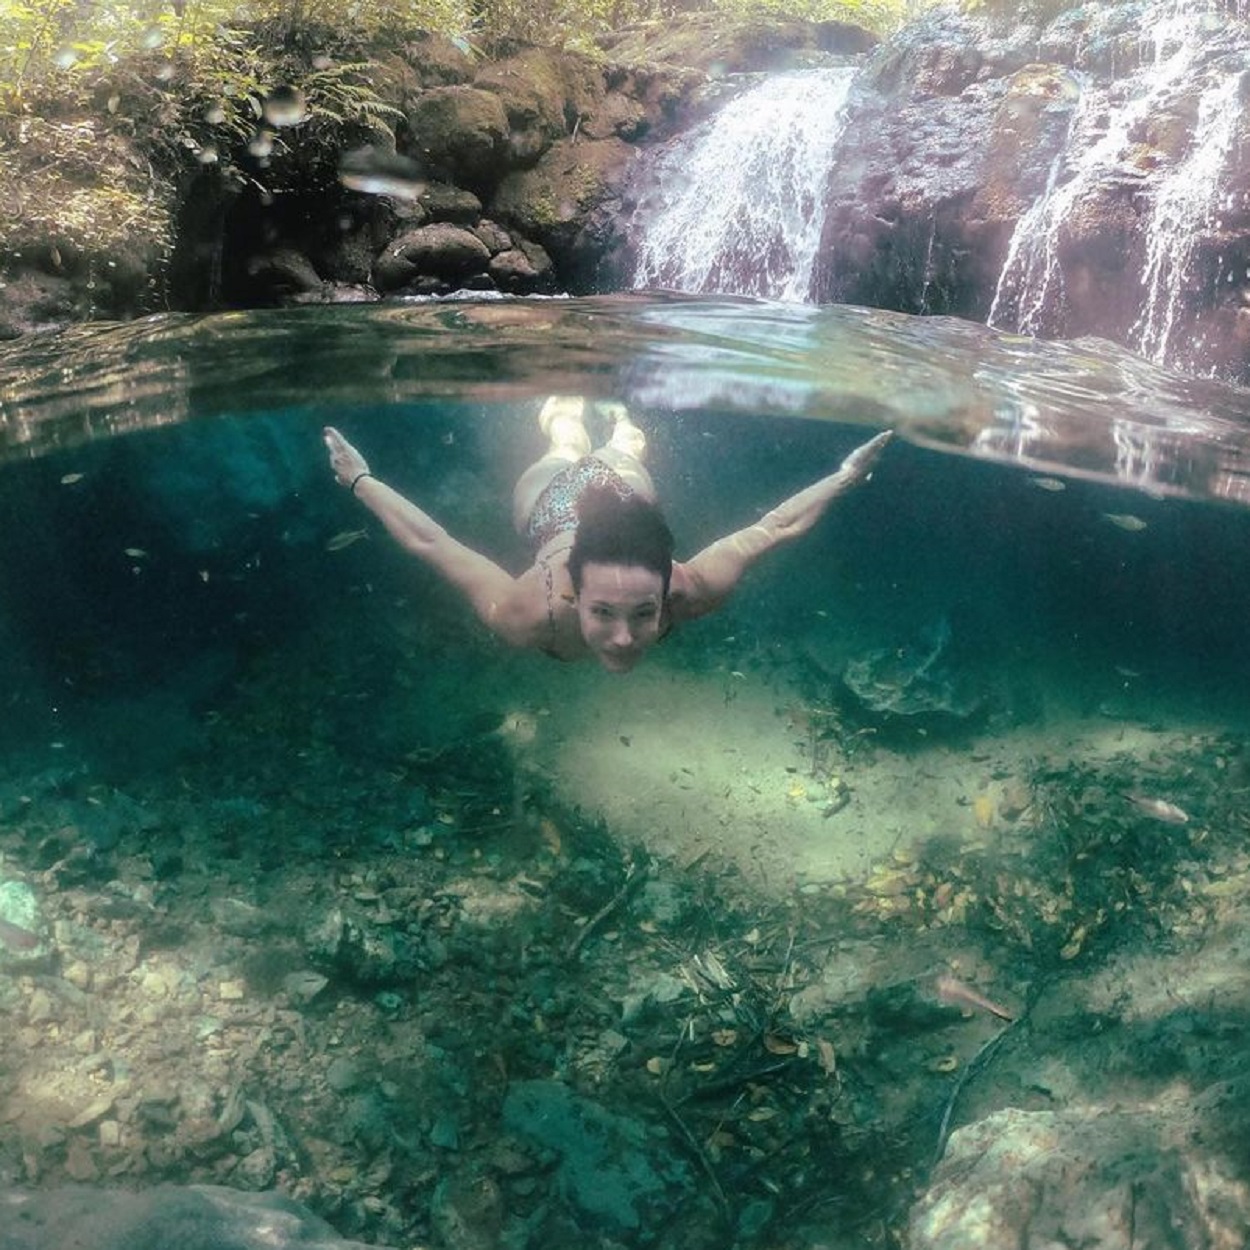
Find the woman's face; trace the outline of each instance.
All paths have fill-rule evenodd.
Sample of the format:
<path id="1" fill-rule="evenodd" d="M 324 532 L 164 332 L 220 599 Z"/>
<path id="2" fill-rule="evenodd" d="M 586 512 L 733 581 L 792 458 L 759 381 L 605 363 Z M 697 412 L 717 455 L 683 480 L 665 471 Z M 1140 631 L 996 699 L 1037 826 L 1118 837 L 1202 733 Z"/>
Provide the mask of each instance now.
<path id="1" fill-rule="evenodd" d="M 576 605 L 582 636 L 592 653 L 607 670 L 621 673 L 630 671 L 649 647 L 658 640 L 663 606 L 663 579 L 658 572 L 638 566 L 587 562 L 581 570 L 581 586 Z"/>

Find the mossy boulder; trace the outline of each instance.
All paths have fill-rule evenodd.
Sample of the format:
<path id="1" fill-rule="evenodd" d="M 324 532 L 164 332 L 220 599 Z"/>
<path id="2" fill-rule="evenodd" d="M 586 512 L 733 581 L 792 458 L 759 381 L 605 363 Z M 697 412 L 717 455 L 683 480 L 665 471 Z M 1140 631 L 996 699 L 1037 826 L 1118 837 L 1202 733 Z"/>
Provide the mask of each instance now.
<path id="1" fill-rule="evenodd" d="M 562 273 L 573 273 L 585 267 L 587 259 L 582 253 L 590 238 L 586 232 L 601 212 L 613 213 L 619 209 L 621 194 L 637 154 L 637 149 L 617 137 L 592 142 L 569 139 L 556 142 L 532 169 L 513 171 L 500 185 L 491 207 L 493 215 L 518 228 L 522 233 L 540 242 L 552 255 Z"/>
<path id="2" fill-rule="evenodd" d="M 418 275 L 453 282 L 484 270 L 491 259 L 490 249 L 472 231 L 448 222 L 437 222 L 406 232 L 393 241 L 378 258 L 374 267 L 374 283 L 380 291 L 394 291 L 404 288 Z"/>
<path id="3" fill-rule="evenodd" d="M 510 138 L 509 121 L 503 104 L 495 93 L 467 85 L 452 85 L 430 89 L 422 93 L 411 102 L 406 112 L 406 121 L 411 134 L 409 153 L 428 165 L 434 174 L 447 182 L 467 188 L 479 194 L 492 188 L 504 165 Z"/>
<path id="4" fill-rule="evenodd" d="M 606 92 L 603 75 L 599 67 L 583 56 L 536 48 L 529 49 L 486 67 L 475 79 L 475 85 L 496 95 L 504 106 L 511 131 L 511 154 L 515 164 L 532 164 L 558 139 L 576 134 L 586 120 L 596 115 L 603 103 Z"/>

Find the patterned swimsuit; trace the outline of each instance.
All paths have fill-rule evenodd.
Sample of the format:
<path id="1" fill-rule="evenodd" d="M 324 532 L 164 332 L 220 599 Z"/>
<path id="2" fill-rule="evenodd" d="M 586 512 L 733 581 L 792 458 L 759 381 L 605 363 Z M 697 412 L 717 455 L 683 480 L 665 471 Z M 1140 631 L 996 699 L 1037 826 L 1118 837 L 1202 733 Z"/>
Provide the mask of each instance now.
<path id="1" fill-rule="evenodd" d="M 525 536 L 538 551 L 558 535 L 575 530 L 579 520 L 577 508 L 582 495 L 590 488 L 608 488 L 622 499 L 628 498 L 635 492 L 608 464 L 592 456 L 587 456 L 558 471 L 539 496 L 526 522 Z"/>

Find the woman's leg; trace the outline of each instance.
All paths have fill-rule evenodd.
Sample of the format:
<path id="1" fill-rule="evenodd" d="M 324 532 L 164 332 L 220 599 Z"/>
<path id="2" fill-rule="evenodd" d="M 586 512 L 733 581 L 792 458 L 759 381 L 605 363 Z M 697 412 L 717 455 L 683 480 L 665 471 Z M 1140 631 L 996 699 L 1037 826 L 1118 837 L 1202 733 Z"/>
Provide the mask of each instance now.
<path id="1" fill-rule="evenodd" d="M 597 411 L 613 421 L 613 431 L 607 443 L 593 452 L 594 456 L 610 466 L 633 490 L 647 500 L 654 502 L 656 498 L 654 483 L 643 462 L 646 450 L 646 438 L 642 429 L 633 422 L 625 406 L 617 402 L 604 402 L 596 405 Z"/>
<path id="2" fill-rule="evenodd" d="M 544 455 L 521 474 L 514 489 L 513 504 L 513 522 L 518 532 L 524 532 L 529 517 L 537 501 L 551 480 L 559 471 L 590 453 L 590 440 L 584 424 L 585 401 L 580 396 L 551 396 L 545 402 L 538 416 L 539 427 L 550 443 Z"/>

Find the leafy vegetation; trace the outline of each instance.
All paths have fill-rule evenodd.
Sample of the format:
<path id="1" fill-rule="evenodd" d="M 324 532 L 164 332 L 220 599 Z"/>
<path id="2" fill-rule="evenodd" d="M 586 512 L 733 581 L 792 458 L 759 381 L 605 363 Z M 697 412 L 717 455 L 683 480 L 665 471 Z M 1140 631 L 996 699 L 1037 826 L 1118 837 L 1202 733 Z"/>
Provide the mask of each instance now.
<path id="1" fill-rule="evenodd" d="M 48 89 L 79 94 L 95 79 L 124 65 L 168 69 L 189 76 L 201 89 L 241 87 L 258 71 L 290 70 L 290 60 L 333 55 L 388 43 L 397 46 L 418 31 L 446 35 L 469 47 L 490 47 L 502 40 L 525 40 L 543 44 L 575 43 L 635 21 L 672 18 L 700 10 L 730 15 L 853 21 L 884 33 L 915 14 L 927 0 L 251 0 L 129 0 L 128 4 L 69 0 L 5 0 L 4 34 L 0 38 L 0 91 L 8 108 Z"/>
<path id="2" fill-rule="evenodd" d="M 449 38 L 466 56 L 486 56 L 518 42 L 593 50 L 596 36 L 638 22 L 669 24 L 697 11 L 715 11 L 733 18 L 847 20 L 885 33 L 932 0 L 247 0 L 0 0 L 0 224 L 0 253 L 42 252 L 58 270 L 91 255 L 110 257 L 121 247 L 159 253 L 172 247 L 177 190 L 206 167 L 215 168 L 225 189 L 252 181 L 271 194 L 289 190 L 298 163 L 286 159 L 298 134 L 302 172 L 322 171 L 347 142 L 384 141 L 400 114 L 376 87 L 376 64 L 431 33 Z M 279 93 L 283 102 L 281 118 L 270 107 Z"/>

